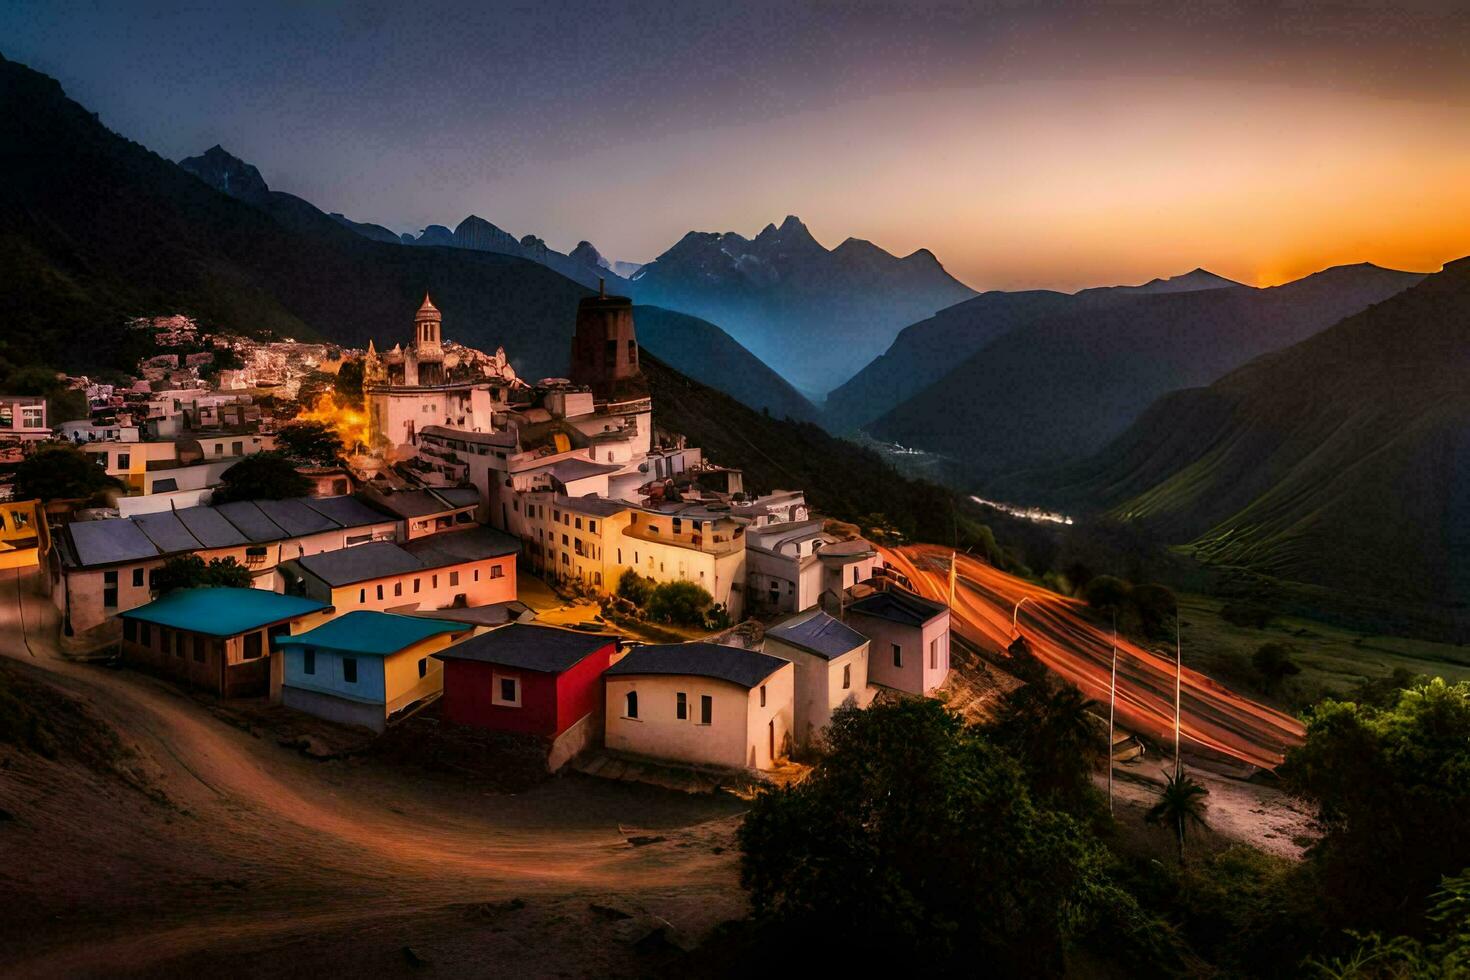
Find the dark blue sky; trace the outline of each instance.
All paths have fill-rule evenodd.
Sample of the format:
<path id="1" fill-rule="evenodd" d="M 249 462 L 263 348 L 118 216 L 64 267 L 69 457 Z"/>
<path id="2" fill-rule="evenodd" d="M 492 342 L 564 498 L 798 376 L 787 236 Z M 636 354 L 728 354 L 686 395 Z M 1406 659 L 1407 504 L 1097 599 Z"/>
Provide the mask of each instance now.
<path id="1" fill-rule="evenodd" d="M 1284 174 L 1325 153 L 1344 174 L 1354 167 L 1347 142 L 1393 140 L 1448 167 L 1463 163 L 1464 144 L 1433 135 L 1468 102 L 1470 18 L 1463 4 L 1277 4 L 1072 6 L 1034 3 L 701 3 L 121 4 L 0 1 L 0 53 L 51 74 L 110 126 L 175 160 L 217 143 L 259 166 L 271 186 L 401 232 L 477 213 L 518 235 L 533 231 L 563 250 L 588 237 L 611 257 L 646 261 L 688 229 L 755 231 L 789 212 L 800 213 L 828 246 L 854 234 L 903 253 L 925 245 L 974 285 L 1071 284 L 1175 272 L 1203 263 L 1247 279 L 1315 248 L 1266 223 L 1260 240 L 1239 245 L 1169 229 L 1209 227 L 1260 195 L 1274 157 Z M 1185 187 L 1242 144 L 1251 152 L 1229 169 L 1251 175 L 1221 201 L 1187 202 Z M 1135 258 L 1101 247 L 1094 226 L 1132 208 L 1142 233 Z M 1299 118 L 1356 120 L 1335 144 L 1327 131 L 1298 146 L 1292 121 Z M 1369 197 L 1396 183 L 1392 162 L 1368 162 Z M 1439 238 L 1400 260 L 1430 262 L 1448 246 Z M 1417 201 L 1397 201 L 1405 221 L 1415 220 Z M 1162 171 L 1133 155 L 1143 145 Z"/>

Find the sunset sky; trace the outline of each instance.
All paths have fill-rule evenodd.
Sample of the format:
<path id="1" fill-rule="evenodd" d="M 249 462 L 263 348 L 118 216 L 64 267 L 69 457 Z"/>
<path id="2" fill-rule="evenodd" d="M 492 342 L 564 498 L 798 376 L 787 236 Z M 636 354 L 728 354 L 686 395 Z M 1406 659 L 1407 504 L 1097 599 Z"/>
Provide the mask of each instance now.
<path id="1" fill-rule="evenodd" d="M 0 53 L 51 74 L 114 129 L 175 160 L 218 143 L 258 166 L 269 183 L 325 208 L 407 232 L 477 213 L 517 235 L 533 232 L 564 251 L 585 237 L 611 258 L 647 261 L 691 229 L 751 234 L 795 212 L 828 247 L 854 235 L 901 254 L 928 246 L 955 275 L 977 288 L 1075 288 L 1176 274 L 1198 266 L 1253 284 L 1277 283 L 1331 264 L 1364 261 L 1423 271 L 1470 252 L 1470 5 L 1445 3 L 1094 5 L 1084 14 L 1062 4 L 701 3 L 309 5 L 111 5 L 0 1 Z"/>

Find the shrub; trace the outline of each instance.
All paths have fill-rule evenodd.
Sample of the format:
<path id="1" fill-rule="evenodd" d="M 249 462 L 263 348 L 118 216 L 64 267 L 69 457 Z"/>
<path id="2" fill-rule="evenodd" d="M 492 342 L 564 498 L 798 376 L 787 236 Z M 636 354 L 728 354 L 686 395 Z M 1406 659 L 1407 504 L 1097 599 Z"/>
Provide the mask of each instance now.
<path id="1" fill-rule="evenodd" d="M 159 570 L 155 581 L 157 590 L 162 594 L 179 589 L 201 587 L 220 587 L 249 588 L 252 583 L 251 572 L 232 557 L 211 559 L 207 564 L 200 557 L 191 554 L 169 558 Z"/>
<path id="2" fill-rule="evenodd" d="M 294 464 L 283 454 L 275 452 L 262 452 L 247 457 L 234 464 L 221 475 L 222 485 L 214 491 L 212 501 L 216 504 L 239 500 L 280 499 L 305 496 L 311 489 L 310 483 L 296 471 Z"/>
<path id="3" fill-rule="evenodd" d="M 657 621 L 684 626 L 701 626 L 705 624 L 706 614 L 714 603 L 709 591 L 692 582 L 680 581 L 659 584 L 653 589 L 646 606 L 649 617 Z"/>
<path id="4" fill-rule="evenodd" d="M 653 580 L 640 575 L 634 570 L 630 568 L 624 570 L 619 579 L 616 592 L 619 597 L 624 599 L 641 609 L 646 606 L 651 596 L 655 584 Z"/>

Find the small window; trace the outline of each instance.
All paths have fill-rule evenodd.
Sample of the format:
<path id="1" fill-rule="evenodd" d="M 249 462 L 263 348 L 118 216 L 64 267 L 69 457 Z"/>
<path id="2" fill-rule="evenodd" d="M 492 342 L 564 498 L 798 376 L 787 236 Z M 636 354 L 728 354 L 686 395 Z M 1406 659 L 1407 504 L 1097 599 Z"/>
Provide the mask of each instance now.
<path id="1" fill-rule="evenodd" d="M 625 696 L 625 717 L 632 719 L 638 718 L 638 699 L 636 691 L 628 691 Z"/>
<path id="2" fill-rule="evenodd" d="M 316 650 L 309 648 L 303 650 L 303 673 L 309 675 L 314 675 L 316 672 Z"/>
<path id="3" fill-rule="evenodd" d="M 421 584 L 421 580 L 418 578 L 414 578 L 412 585 L 412 591 L 416 593 L 420 592 Z"/>
<path id="4" fill-rule="evenodd" d="M 438 574 L 431 575 L 431 588 L 437 589 L 438 585 Z"/>
<path id="5" fill-rule="evenodd" d="M 581 530 L 583 526 L 583 522 L 581 516 L 575 518 L 575 529 Z"/>
<path id="6" fill-rule="evenodd" d="M 359 591 L 359 603 L 362 604 L 366 602 L 366 589 L 362 587 Z"/>
<path id="7" fill-rule="evenodd" d="M 588 522 L 588 528 L 589 533 L 597 533 L 597 525 L 595 520 L 589 519 Z"/>
<path id="8" fill-rule="evenodd" d="M 376 587 L 376 598 L 381 601 L 384 597 L 384 590 L 382 584 L 378 584 Z"/>
<path id="9" fill-rule="evenodd" d="M 519 707 L 521 703 L 520 679 L 516 677 L 495 674 L 493 678 L 493 694 L 492 703 L 499 706 Z"/>
<path id="10" fill-rule="evenodd" d="M 262 633 L 257 631 L 245 635 L 243 639 L 243 659 L 249 660 L 261 658 L 263 651 Z"/>
<path id="11" fill-rule="evenodd" d="M 929 662 L 929 666 L 931 670 L 937 669 L 938 653 L 938 639 L 936 638 L 931 640 L 929 653 L 930 653 Z"/>
<path id="12" fill-rule="evenodd" d="M 480 570 L 477 566 L 472 573 L 472 580 L 476 582 L 480 581 Z"/>
<path id="13" fill-rule="evenodd" d="M 851 665 L 844 665 L 843 672 L 842 689 L 846 690 L 851 688 Z"/>
<path id="14" fill-rule="evenodd" d="M 395 581 L 393 588 L 393 593 L 395 597 L 402 597 L 402 582 L 401 581 Z"/>
<path id="15" fill-rule="evenodd" d="M 427 673 L 427 657 L 420 659 L 418 663 L 418 674 L 420 678 L 425 678 Z"/>
<path id="16" fill-rule="evenodd" d="M 679 720 L 688 720 L 688 710 L 687 695 L 684 691 L 676 693 L 676 718 Z"/>
<path id="17" fill-rule="evenodd" d="M 449 574 L 449 587 L 455 587 L 459 585 L 459 571 L 451 571 Z"/>
<path id="18" fill-rule="evenodd" d="M 119 453 L 117 456 L 117 469 L 130 469 L 130 453 Z"/>
<path id="19" fill-rule="evenodd" d="M 342 658 L 343 678 L 345 683 L 354 684 L 358 681 L 357 658 Z"/>
<path id="20" fill-rule="evenodd" d="M 491 573 L 490 575 L 491 579 L 498 579 L 504 577 L 504 567 L 498 566 L 491 566 Z"/>
<path id="21" fill-rule="evenodd" d="M 701 724 L 709 726 L 712 722 L 712 696 L 708 695 L 702 695 L 700 708 L 701 714 Z"/>
<path id="22" fill-rule="evenodd" d="M 766 685 L 760 685 L 759 694 L 759 699 L 760 707 L 764 708 L 767 704 L 767 690 Z"/>
<path id="23" fill-rule="evenodd" d="M 892 651 L 893 667 L 902 667 L 902 652 L 899 644 L 895 643 L 891 645 Z"/>
<path id="24" fill-rule="evenodd" d="M 145 571 L 142 567 L 132 569 L 132 584 L 134 588 L 144 586 Z"/>

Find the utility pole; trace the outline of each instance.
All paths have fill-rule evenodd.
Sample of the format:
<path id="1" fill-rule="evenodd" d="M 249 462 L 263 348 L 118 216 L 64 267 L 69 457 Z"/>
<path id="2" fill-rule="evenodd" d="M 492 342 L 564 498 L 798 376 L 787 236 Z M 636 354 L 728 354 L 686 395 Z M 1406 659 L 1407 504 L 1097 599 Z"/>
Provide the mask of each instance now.
<path id="1" fill-rule="evenodd" d="M 1178 609 L 1176 604 L 1176 668 L 1175 701 L 1174 744 L 1175 768 L 1175 779 L 1179 778 L 1181 771 L 1180 734 L 1182 672 L 1182 648 L 1180 638 L 1180 623 Z"/>
<path id="2" fill-rule="evenodd" d="M 1117 669 L 1116 616 L 1116 609 L 1113 613 L 1112 644 L 1112 658 L 1108 731 L 1105 757 L 1107 769 L 1107 788 L 1109 812 L 1111 816 L 1114 810 L 1113 795 L 1113 768 L 1112 749 L 1114 742 L 1114 733 Z"/>

